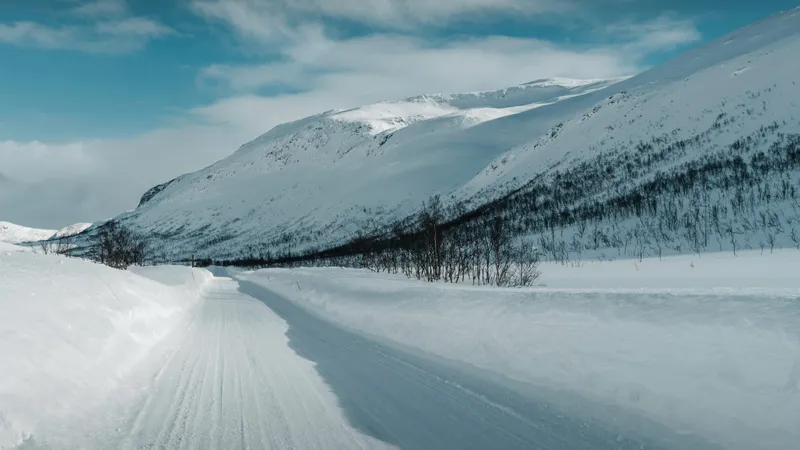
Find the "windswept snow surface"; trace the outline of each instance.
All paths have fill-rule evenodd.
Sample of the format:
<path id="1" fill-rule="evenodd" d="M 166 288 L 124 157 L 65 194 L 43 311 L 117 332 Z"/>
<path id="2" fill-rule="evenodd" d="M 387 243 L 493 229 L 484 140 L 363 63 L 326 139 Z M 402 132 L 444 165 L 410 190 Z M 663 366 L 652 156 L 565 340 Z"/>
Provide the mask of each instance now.
<path id="1" fill-rule="evenodd" d="M 168 268 L 169 286 L 130 272 L 115 270 L 88 262 L 56 256 L 43 256 L 6 244 L 0 244 L 0 449 L 11 448 L 32 436 L 59 432 L 48 428 L 53 424 L 77 415 L 92 408 L 117 389 L 121 381 L 181 320 L 194 303 L 210 275 L 207 271 L 184 268 Z"/>
<path id="2" fill-rule="evenodd" d="M 727 449 L 796 449 L 800 437 L 800 279 L 800 251 L 781 251 L 769 256 L 759 254 L 684 256 L 656 260 L 585 263 L 579 267 L 543 266 L 542 288 L 508 290 L 457 285 L 430 285 L 394 276 L 344 269 L 264 270 L 238 276 L 274 291 L 321 318 L 384 343 L 464 363 L 521 383 L 526 391 L 540 396 L 545 389 L 553 402 L 585 411 L 571 396 L 576 395 L 659 423 L 681 434 L 692 435 Z M 597 418 L 623 427 L 627 416 L 600 409 Z"/>

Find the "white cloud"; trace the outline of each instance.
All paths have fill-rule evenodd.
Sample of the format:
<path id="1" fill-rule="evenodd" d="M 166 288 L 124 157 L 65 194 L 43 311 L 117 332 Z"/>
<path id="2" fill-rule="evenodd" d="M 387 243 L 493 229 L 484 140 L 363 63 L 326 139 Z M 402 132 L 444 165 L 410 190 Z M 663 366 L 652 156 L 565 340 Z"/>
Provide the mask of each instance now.
<path id="1" fill-rule="evenodd" d="M 672 50 L 680 46 L 702 40 L 702 35 L 693 20 L 677 18 L 669 14 L 664 14 L 654 19 L 643 22 L 633 22 L 627 21 L 611 24 L 605 27 L 603 33 L 619 42 L 623 42 L 627 48 L 642 54 L 665 50 Z"/>
<path id="2" fill-rule="evenodd" d="M 132 17 L 119 20 L 104 21 L 96 24 L 95 29 L 98 34 L 102 36 L 116 36 L 147 39 L 165 36 L 175 33 L 172 29 L 152 20 L 140 17 Z"/>
<path id="3" fill-rule="evenodd" d="M 327 18 L 343 19 L 390 29 L 403 29 L 423 25 L 428 26 L 446 23 L 454 19 L 483 14 L 520 14 L 533 15 L 568 11 L 574 8 L 573 0 L 445 0 L 441 1 L 421 0 L 192 0 L 192 5 L 196 11 L 209 18 L 225 20 L 235 26 L 237 30 L 255 34 L 274 33 L 280 34 L 284 32 L 280 23 L 275 23 L 275 19 L 292 22 L 299 18 L 315 20 Z"/>
<path id="4" fill-rule="evenodd" d="M 75 15 L 86 17 L 115 17 L 124 16 L 129 13 L 129 9 L 125 0 L 96 0 L 94 1 L 87 1 L 75 7 L 72 11 Z"/>
<path id="5" fill-rule="evenodd" d="M 541 78 L 556 77 L 589 78 L 611 78 L 634 73 L 639 69 L 636 57 L 628 53 L 603 48 L 584 50 L 564 48 L 545 41 L 496 37 L 466 40 L 433 46 L 418 38 L 394 35 L 379 35 L 339 41 L 325 39 L 297 44 L 286 49 L 286 61 L 249 66 L 210 66 L 200 76 L 226 83 L 239 94 L 196 109 L 192 112 L 210 123 L 236 125 L 249 133 L 253 138 L 278 124 L 333 109 L 349 108 L 384 100 L 393 100 L 424 93 L 463 92 L 501 88 Z M 265 97 L 246 92 L 277 83 L 289 84 L 300 92 Z"/>
<path id="6" fill-rule="evenodd" d="M 0 42 L 19 46 L 60 50 L 73 50 L 94 53 L 121 53 L 139 50 L 145 46 L 150 40 L 174 34 L 174 30 L 152 19 L 142 17 L 130 16 L 127 4 L 122 0 L 101 0 L 76 6 L 69 11 L 80 20 L 74 20 L 67 24 L 55 26 L 29 21 L 19 21 L 8 23 L 0 23 Z"/>
<path id="7" fill-rule="evenodd" d="M 59 228 L 75 222 L 103 220 L 135 207 L 141 195 L 149 188 L 184 173 L 199 169 L 228 155 L 249 138 L 250 134 L 237 125 L 189 125 L 182 127 L 158 130 L 127 139 L 85 141 L 60 144 L 7 142 L 0 142 L 0 159 L 3 163 L 3 174 L 14 181 L 0 185 L 0 219 L 24 225 L 45 228 Z"/>
<path id="8" fill-rule="evenodd" d="M 305 88 L 309 86 L 311 77 L 302 66 L 292 62 L 274 63 L 262 65 L 246 66 L 235 66 L 214 64 L 203 69 L 199 75 L 201 83 L 212 81 L 225 85 L 235 91 L 250 91 L 269 86 L 296 88 Z"/>

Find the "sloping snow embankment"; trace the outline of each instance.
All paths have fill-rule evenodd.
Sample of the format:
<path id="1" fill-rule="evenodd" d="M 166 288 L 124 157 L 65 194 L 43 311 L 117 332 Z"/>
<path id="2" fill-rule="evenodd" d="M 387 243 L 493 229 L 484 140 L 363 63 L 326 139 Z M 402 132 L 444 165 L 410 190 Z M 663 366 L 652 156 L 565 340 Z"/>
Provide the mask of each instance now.
<path id="1" fill-rule="evenodd" d="M 543 287 L 520 290 L 425 284 L 390 275 L 342 269 L 265 270 L 239 275 L 243 279 L 259 283 L 329 321 L 381 340 L 489 370 L 534 386 L 569 392 L 645 416 L 681 432 L 695 434 L 729 449 L 793 449 L 800 440 L 800 281 L 800 252 L 788 250 L 762 256 L 758 254 L 685 256 L 657 260 L 586 263 L 581 267 L 543 266 Z"/>
<path id="2" fill-rule="evenodd" d="M 39 426 L 61 420 L 97 405 L 149 351 L 152 347 L 169 333 L 194 303 L 211 275 L 208 271 L 178 267 L 142 270 L 142 275 L 126 271 L 119 271 L 85 261 L 55 256 L 37 255 L 8 244 L 0 243 L 0 449 L 12 448 L 36 433 Z"/>

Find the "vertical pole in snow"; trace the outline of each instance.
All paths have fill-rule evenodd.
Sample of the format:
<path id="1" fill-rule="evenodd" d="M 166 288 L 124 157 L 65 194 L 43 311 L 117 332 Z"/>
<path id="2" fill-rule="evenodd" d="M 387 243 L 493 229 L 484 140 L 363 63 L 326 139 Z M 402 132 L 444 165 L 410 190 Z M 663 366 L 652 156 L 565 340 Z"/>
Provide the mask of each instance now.
<path id="1" fill-rule="evenodd" d="M 194 268 L 195 266 L 195 258 L 193 253 L 191 256 L 191 267 Z"/>

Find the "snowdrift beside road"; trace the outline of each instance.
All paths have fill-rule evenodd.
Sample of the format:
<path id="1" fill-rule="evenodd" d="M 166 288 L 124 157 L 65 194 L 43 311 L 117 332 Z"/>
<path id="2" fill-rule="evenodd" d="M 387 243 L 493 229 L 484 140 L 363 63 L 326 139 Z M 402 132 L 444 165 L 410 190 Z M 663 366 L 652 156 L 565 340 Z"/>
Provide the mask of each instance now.
<path id="1" fill-rule="evenodd" d="M 464 363 L 530 384 L 535 396 L 538 387 L 577 394 L 648 417 L 681 432 L 693 433 L 729 449 L 794 449 L 800 438 L 800 309 L 799 251 L 783 251 L 768 256 L 760 254 L 684 256 L 655 260 L 588 263 L 578 268 L 547 266 L 542 269 L 545 287 L 517 290 L 420 283 L 389 275 L 342 269 L 265 270 L 239 275 L 244 280 L 258 283 L 330 321 L 381 340 Z"/>
<path id="2" fill-rule="evenodd" d="M 38 428 L 91 408 L 115 388 L 117 382 L 135 366 L 154 344 L 166 336 L 194 303 L 205 283 L 212 276 L 208 271 L 174 267 L 158 271 L 159 282 L 144 277 L 157 278 L 150 268 L 142 275 L 112 269 L 84 261 L 55 256 L 37 255 L 7 244 L 0 244 L 0 449 L 12 448 L 29 436 L 37 434 Z"/>

